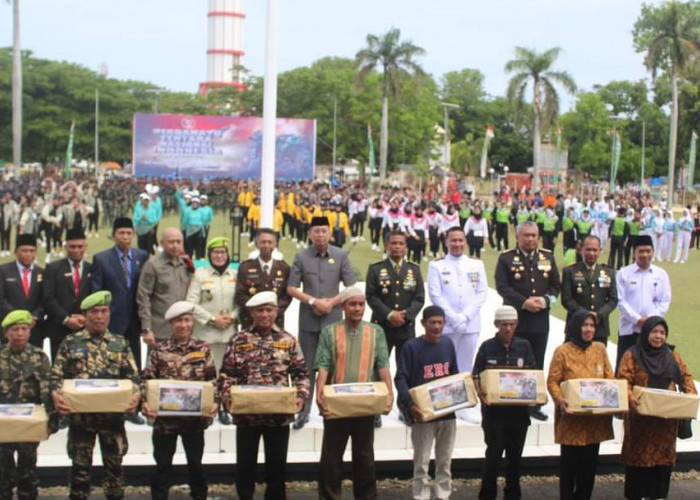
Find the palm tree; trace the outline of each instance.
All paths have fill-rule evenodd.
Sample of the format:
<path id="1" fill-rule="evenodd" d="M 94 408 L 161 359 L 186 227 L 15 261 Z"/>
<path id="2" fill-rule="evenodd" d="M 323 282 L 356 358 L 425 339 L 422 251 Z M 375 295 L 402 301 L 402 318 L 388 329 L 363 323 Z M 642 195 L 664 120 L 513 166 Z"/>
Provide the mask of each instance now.
<path id="1" fill-rule="evenodd" d="M 522 109 L 524 104 L 525 91 L 531 81 L 533 89 L 533 101 L 532 105 L 534 118 L 533 135 L 533 160 L 534 172 L 532 189 L 537 191 L 539 183 L 541 129 L 544 121 L 545 128 L 551 126 L 558 114 L 559 106 L 559 95 L 554 83 L 559 84 L 572 94 L 576 92 L 576 85 L 572 77 L 566 71 L 552 71 L 551 67 L 562 51 L 559 47 L 552 48 L 542 53 L 522 47 L 515 47 L 516 58 L 507 62 L 505 66 L 505 73 L 516 73 L 510 80 L 507 91 L 507 97 L 514 105 L 517 117 Z"/>
<path id="2" fill-rule="evenodd" d="M 669 203 L 673 204 L 674 181 L 678 128 L 678 80 L 700 56 L 697 27 L 700 20 L 700 8 L 697 4 L 669 2 L 657 7 L 644 5 L 640 16 L 635 24 L 633 32 L 635 48 L 638 52 L 646 51 L 645 64 L 655 80 L 658 69 L 667 69 L 670 77 L 672 102 L 671 107 L 669 148 L 668 197 Z"/>
<path id="3" fill-rule="evenodd" d="M 422 73 L 422 69 L 413 59 L 425 53 L 424 49 L 415 45 L 409 41 L 400 41 L 400 29 L 392 28 L 386 34 L 379 36 L 368 34 L 366 40 L 368 45 L 356 54 L 355 61 L 358 72 L 357 78 L 360 83 L 379 65 L 382 70 L 383 81 L 382 110 L 380 137 L 380 176 L 381 182 L 385 182 L 387 165 L 388 147 L 388 106 L 389 94 L 397 91 L 401 77 L 411 72 Z"/>

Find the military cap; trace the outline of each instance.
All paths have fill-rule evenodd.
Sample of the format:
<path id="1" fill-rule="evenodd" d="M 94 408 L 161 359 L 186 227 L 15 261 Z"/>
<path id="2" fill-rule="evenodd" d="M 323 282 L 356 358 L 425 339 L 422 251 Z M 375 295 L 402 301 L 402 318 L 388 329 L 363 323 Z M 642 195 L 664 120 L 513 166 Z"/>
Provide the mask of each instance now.
<path id="1" fill-rule="evenodd" d="M 35 235 L 31 234 L 19 234 L 16 238 L 16 248 L 23 246 L 30 246 L 37 247 L 37 239 Z"/>
<path id="2" fill-rule="evenodd" d="M 32 321 L 32 316 L 30 312 L 26 310 L 14 310 L 6 315 L 1 324 L 2 328 L 5 329 L 11 326 L 16 325 L 30 325 Z"/>
<path id="3" fill-rule="evenodd" d="M 340 293 L 341 302 L 343 303 L 352 298 L 358 296 L 362 296 L 364 299 L 365 293 L 356 286 L 351 286 L 343 289 Z"/>
<path id="4" fill-rule="evenodd" d="M 229 239 L 225 237 L 216 237 L 211 240 L 207 245 L 207 250 L 211 250 L 215 248 L 220 248 L 222 247 L 227 248 L 230 243 Z"/>
<path id="5" fill-rule="evenodd" d="M 495 321 L 501 321 L 518 320 L 518 315 L 516 310 L 513 306 L 504 305 L 497 308 L 495 312 Z"/>
<path id="6" fill-rule="evenodd" d="M 324 216 L 318 217 L 317 216 L 312 218 L 310 225 L 310 227 L 323 226 L 329 226 L 329 222 L 328 218 Z"/>
<path id="7" fill-rule="evenodd" d="M 72 228 L 66 230 L 66 236 L 65 240 L 67 241 L 74 240 L 86 239 L 85 233 L 84 232 L 82 228 Z"/>
<path id="8" fill-rule="evenodd" d="M 184 301 L 177 301 L 170 306 L 166 311 L 164 315 L 164 319 L 169 321 L 170 320 L 186 314 L 193 314 L 194 308 L 194 304 L 190 302 Z"/>
<path id="9" fill-rule="evenodd" d="M 265 305 L 272 305 L 276 307 L 278 305 L 277 296 L 274 292 L 270 291 L 264 291 L 256 294 L 248 300 L 245 304 L 247 308 L 252 308 Z"/>
<path id="10" fill-rule="evenodd" d="M 87 310 L 97 306 L 108 306 L 111 301 L 111 293 L 107 291 L 98 291 L 88 296 L 81 302 L 80 306 L 81 310 Z"/>

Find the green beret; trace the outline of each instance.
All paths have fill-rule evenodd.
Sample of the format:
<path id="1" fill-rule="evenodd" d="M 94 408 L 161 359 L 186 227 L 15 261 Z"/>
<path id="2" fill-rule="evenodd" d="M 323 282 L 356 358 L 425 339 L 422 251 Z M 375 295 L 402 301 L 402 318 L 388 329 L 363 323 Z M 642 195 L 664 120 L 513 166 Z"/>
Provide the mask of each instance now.
<path id="1" fill-rule="evenodd" d="M 30 312 L 26 310 L 14 310 L 6 315 L 1 324 L 2 328 L 5 329 L 11 326 L 16 325 L 30 325 L 32 321 L 32 316 Z"/>
<path id="2" fill-rule="evenodd" d="M 81 310 L 87 310 L 97 306 L 108 306 L 111 301 L 111 293 L 108 291 L 98 291 L 88 296 L 81 302 L 80 306 Z"/>
<path id="3" fill-rule="evenodd" d="M 218 238 L 213 238 L 207 245 L 207 250 L 211 250 L 215 248 L 219 248 L 223 247 L 227 248 L 230 243 L 229 239 L 225 237 L 216 237 Z"/>

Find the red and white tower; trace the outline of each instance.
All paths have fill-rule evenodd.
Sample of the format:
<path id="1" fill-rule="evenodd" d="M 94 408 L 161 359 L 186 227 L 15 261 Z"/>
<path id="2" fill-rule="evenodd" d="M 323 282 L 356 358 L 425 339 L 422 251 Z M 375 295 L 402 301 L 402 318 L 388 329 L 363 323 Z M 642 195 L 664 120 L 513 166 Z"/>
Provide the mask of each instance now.
<path id="1" fill-rule="evenodd" d="M 199 93 L 206 94 L 211 88 L 222 87 L 235 87 L 243 90 L 241 68 L 243 53 L 243 22 L 245 18 L 243 11 L 243 0 L 209 0 L 208 23 L 207 78 L 206 82 L 200 84 Z"/>

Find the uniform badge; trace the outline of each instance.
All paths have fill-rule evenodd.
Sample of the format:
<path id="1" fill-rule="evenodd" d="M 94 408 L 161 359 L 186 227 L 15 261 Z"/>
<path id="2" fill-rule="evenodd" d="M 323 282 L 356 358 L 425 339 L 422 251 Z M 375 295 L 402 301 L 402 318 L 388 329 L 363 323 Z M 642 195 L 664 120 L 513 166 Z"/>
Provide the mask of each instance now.
<path id="1" fill-rule="evenodd" d="M 289 350 L 290 348 L 290 343 L 288 342 L 278 341 L 280 342 L 273 342 L 273 347 L 278 349 L 285 350 Z"/>
<path id="2" fill-rule="evenodd" d="M 524 359 L 522 358 L 518 358 L 517 362 L 517 366 L 520 368 L 523 368 L 524 366 Z"/>
<path id="3" fill-rule="evenodd" d="M 520 262 L 520 257 L 516 255 L 515 257 L 514 255 L 513 261 L 516 262 Z"/>
<path id="4" fill-rule="evenodd" d="M 583 292 L 582 288 L 580 287 L 577 288 L 577 293 L 580 294 L 584 293 Z"/>
<path id="5" fill-rule="evenodd" d="M 256 294 L 257 291 L 255 287 L 251 287 L 249 290 L 249 293 L 251 296 Z"/>
<path id="6" fill-rule="evenodd" d="M 335 262 L 336 261 L 332 258 L 329 258 L 328 261 L 329 264 L 334 264 Z"/>
<path id="7" fill-rule="evenodd" d="M 514 275 L 514 279 L 518 280 L 521 279 L 521 274 L 517 272 Z"/>
<path id="8" fill-rule="evenodd" d="M 37 277 L 36 281 L 39 283 L 41 283 L 43 280 L 43 276 L 42 274 L 38 274 Z"/>
<path id="9" fill-rule="evenodd" d="M 544 278 L 548 278 L 549 274 L 548 276 L 548 272 L 544 272 L 543 275 Z"/>

